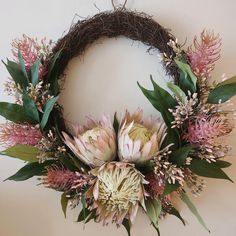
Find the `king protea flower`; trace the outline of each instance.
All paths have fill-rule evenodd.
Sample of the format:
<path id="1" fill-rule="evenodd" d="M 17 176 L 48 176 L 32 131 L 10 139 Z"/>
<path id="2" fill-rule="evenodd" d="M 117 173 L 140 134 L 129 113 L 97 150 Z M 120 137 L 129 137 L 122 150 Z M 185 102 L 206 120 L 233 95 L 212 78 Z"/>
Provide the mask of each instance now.
<path id="1" fill-rule="evenodd" d="M 106 163 L 100 167 L 92 170 L 91 174 L 96 177 L 94 185 L 89 189 L 87 193 L 88 198 L 94 197 L 94 201 L 92 207 L 94 209 L 96 209 L 97 221 L 102 222 L 105 226 L 109 223 L 115 223 L 119 225 L 123 222 L 124 218 L 129 219 L 131 223 L 133 223 L 139 207 L 139 203 L 143 204 L 145 193 L 143 185 L 147 183 L 144 179 L 143 175 L 136 169 L 134 167 L 132 164 L 119 162 L 109 162 L 111 163 Z"/>
<path id="2" fill-rule="evenodd" d="M 155 120 L 151 118 L 144 120 L 142 118 L 142 110 L 138 109 L 135 113 L 131 114 L 127 111 L 121 123 L 120 128 L 118 135 L 118 154 L 121 161 L 126 161 L 134 163 L 135 162 L 144 162 L 150 160 L 161 152 L 161 146 L 166 135 L 166 127 L 164 123 L 159 120 Z"/>
<path id="3" fill-rule="evenodd" d="M 13 146 L 19 144 L 25 144 L 32 145 L 34 146 L 38 144 L 42 137 L 42 134 L 38 126 L 33 125 L 29 124 L 19 124 L 8 122 L 10 123 L 2 124 L 0 126 L 0 143 L 3 145 L 8 147 Z"/>
<path id="4" fill-rule="evenodd" d="M 88 117 L 87 123 L 84 127 L 78 124 L 73 126 L 73 139 L 67 134 L 63 131 L 63 135 L 65 139 L 65 143 L 81 161 L 88 165 L 92 167 L 100 166 L 106 162 L 114 160 L 116 156 L 116 136 L 110 118 L 107 116 L 103 115 L 101 121 L 96 121 L 90 117 Z"/>

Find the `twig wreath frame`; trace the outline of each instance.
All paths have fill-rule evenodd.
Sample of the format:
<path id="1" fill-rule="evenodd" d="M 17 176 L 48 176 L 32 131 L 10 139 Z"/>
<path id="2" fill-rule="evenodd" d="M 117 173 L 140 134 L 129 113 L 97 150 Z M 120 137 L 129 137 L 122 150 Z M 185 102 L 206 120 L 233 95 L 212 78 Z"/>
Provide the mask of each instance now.
<path id="1" fill-rule="evenodd" d="M 12 79 L 6 83 L 6 89 L 9 94 L 17 95 L 16 103 L 0 102 L 0 114 L 7 119 L 7 123 L 1 126 L 0 141 L 8 148 L 0 153 L 27 162 L 25 166 L 7 180 L 22 181 L 38 175 L 45 186 L 62 192 L 61 201 L 62 208 L 65 215 L 67 206 L 75 207 L 82 202 L 82 209 L 76 221 L 86 223 L 92 220 L 105 224 L 114 223 L 119 227 L 122 223 L 130 236 L 130 228 L 134 222 L 139 206 L 145 212 L 159 235 L 159 220 L 169 214 L 176 216 L 185 226 L 185 222 L 171 199 L 178 197 L 185 203 L 203 226 L 209 231 L 206 225 L 188 196 L 186 188 L 190 189 L 192 194 L 199 195 L 204 186 L 204 181 L 199 176 L 231 180 L 222 169 L 230 166 L 230 162 L 221 159 L 229 155 L 230 147 L 222 144 L 221 139 L 231 133 L 233 126 L 230 118 L 234 111 L 224 108 L 224 103 L 236 94 L 236 81 L 235 76 L 220 83 L 210 83 L 211 72 L 215 65 L 215 61 L 219 59 L 221 42 L 219 37 L 208 31 L 203 31 L 199 42 L 196 37 L 193 44 L 186 52 L 177 42 L 177 38 L 146 14 L 128 11 L 123 6 L 110 12 L 103 12 L 85 20 L 79 21 L 71 27 L 68 33 L 54 44 L 44 39 L 40 42 L 24 35 L 22 39 L 14 40 L 12 44 L 14 60 L 4 63 Z M 159 51 L 163 56 L 163 64 L 167 74 L 171 75 L 176 83 L 168 83 L 171 94 L 158 86 L 152 78 L 153 90 L 148 90 L 139 85 L 140 89 L 153 106 L 162 114 L 162 120 L 144 119 L 140 109 L 131 114 L 128 110 L 120 120 L 114 115 L 113 125 L 109 116 L 103 115 L 99 122 L 89 116 L 86 125 L 76 124 L 69 128 L 65 123 L 63 117 L 63 108 L 57 103 L 60 93 L 59 79 L 63 79 L 63 75 L 70 60 L 75 57 L 83 55 L 88 46 L 100 38 L 105 37 L 111 38 L 121 36 L 139 41 Z"/>

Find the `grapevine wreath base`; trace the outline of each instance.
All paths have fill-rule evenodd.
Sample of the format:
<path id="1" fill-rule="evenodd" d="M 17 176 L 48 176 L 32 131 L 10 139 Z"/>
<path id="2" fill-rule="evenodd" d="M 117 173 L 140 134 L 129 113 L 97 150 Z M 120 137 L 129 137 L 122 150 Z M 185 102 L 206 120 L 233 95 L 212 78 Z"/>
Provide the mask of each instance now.
<path id="1" fill-rule="evenodd" d="M 11 77 L 6 84 L 6 91 L 17 98 L 15 103 L 0 102 L 0 113 L 8 121 L 0 127 L 0 141 L 6 148 L 1 154 L 24 160 L 27 164 L 7 180 L 22 181 L 38 175 L 43 186 L 62 192 L 61 203 L 65 216 L 67 207 L 75 207 L 81 203 L 82 209 L 76 221 L 86 223 L 92 220 L 106 225 L 112 222 L 118 226 L 124 225 L 129 234 L 139 207 L 147 214 L 151 224 L 160 235 L 158 221 L 169 214 L 176 216 L 185 226 L 185 221 L 175 206 L 173 198 L 180 198 L 205 228 L 209 231 L 206 225 L 188 196 L 186 189 L 190 189 L 190 194 L 199 195 L 206 183 L 201 177 L 207 177 L 231 180 L 222 169 L 231 166 L 225 159 L 230 153 L 230 147 L 223 144 L 222 139 L 229 135 L 233 129 L 232 118 L 233 112 L 228 100 L 236 94 L 236 78 L 225 79 L 221 83 L 212 82 L 211 73 L 220 55 L 221 39 L 212 32 L 203 31 L 199 39 L 195 38 L 192 45 L 185 52 L 172 34 L 144 13 L 131 12 L 122 8 L 109 12 L 103 12 L 73 25 L 67 34 L 55 43 L 45 39 L 39 40 L 23 35 L 23 39 L 17 39 L 12 42 L 13 61 L 8 60 L 4 63 Z M 85 125 L 78 124 L 68 125 L 63 118 L 63 107 L 57 103 L 60 93 L 60 80 L 64 79 L 68 63 L 72 58 L 83 55 L 88 46 L 100 38 L 124 36 L 141 42 L 158 51 L 163 57 L 163 66 L 176 83 L 167 83 L 170 92 L 165 91 L 151 78 L 154 90 L 148 90 L 139 85 L 140 90 L 161 115 L 163 119 L 144 118 L 141 108 L 133 113 L 126 111 L 122 117 L 114 115 L 113 122 L 108 115 L 103 114 L 100 122 L 89 116 Z"/>

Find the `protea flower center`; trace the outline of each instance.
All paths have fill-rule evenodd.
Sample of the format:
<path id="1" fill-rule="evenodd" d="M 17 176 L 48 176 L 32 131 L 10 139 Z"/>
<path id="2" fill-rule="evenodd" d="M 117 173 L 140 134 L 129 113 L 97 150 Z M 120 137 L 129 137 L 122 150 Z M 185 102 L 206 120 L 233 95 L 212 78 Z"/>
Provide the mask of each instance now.
<path id="1" fill-rule="evenodd" d="M 141 146 L 145 146 L 143 145 L 148 142 L 151 138 L 151 137 L 153 134 L 154 133 L 149 130 L 144 126 L 140 124 L 134 123 L 134 124 L 129 133 L 129 137 L 134 141 L 136 140 L 140 140 L 141 142 Z"/>
<path id="2" fill-rule="evenodd" d="M 103 128 L 97 127 L 90 130 L 87 130 L 82 136 L 82 137 L 84 141 L 84 142 L 91 143 L 95 141 L 97 141 L 97 140 L 101 133 L 102 129 Z"/>
<path id="3" fill-rule="evenodd" d="M 142 175 L 139 171 L 135 169 L 133 165 L 126 163 L 114 162 L 110 162 L 105 164 L 99 168 L 91 170 L 91 172 L 96 178 L 96 182 L 90 191 L 91 195 L 87 197 L 93 196 L 95 200 L 93 207 L 97 210 L 98 217 L 97 221 L 103 221 L 105 225 L 111 222 L 116 222 L 118 225 L 122 223 L 125 217 L 130 218 L 132 223 L 137 213 L 139 202 L 142 202 L 144 198 L 144 189 L 143 184 L 147 183 Z"/>

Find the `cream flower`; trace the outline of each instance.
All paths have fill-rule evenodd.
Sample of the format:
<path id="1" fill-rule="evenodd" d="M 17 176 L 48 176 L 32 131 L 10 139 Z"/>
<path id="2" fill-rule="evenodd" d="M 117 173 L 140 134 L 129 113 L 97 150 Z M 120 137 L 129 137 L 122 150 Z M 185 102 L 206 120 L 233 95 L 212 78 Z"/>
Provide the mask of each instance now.
<path id="1" fill-rule="evenodd" d="M 134 163 L 138 163 L 147 161 L 159 154 L 161 150 L 161 146 L 166 135 L 166 127 L 164 123 L 159 120 L 155 120 L 151 118 L 144 120 L 142 118 L 142 110 L 138 109 L 135 113 L 131 114 L 127 111 L 121 123 L 119 132 L 118 133 L 118 154 L 121 161 L 126 161 Z"/>
<path id="2" fill-rule="evenodd" d="M 80 160 L 91 167 L 95 167 L 100 166 L 106 162 L 112 161 L 116 156 L 116 137 L 115 132 L 112 125 L 109 117 L 104 115 L 103 115 L 101 121 L 96 121 L 90 117 L 88 117 L 87 123 L 85 126 L 77 125 L 73 126 L 73 139 L 67 134 L 63 131 L 63 135 L 65 139 L 65 143 L 73 152 Z"/>
<path id="3" fill-rule="evenodd" d="M 143 175 L 136 169 L 134 168 L 133 164 L 117 162 L 109 162 L 111 163 L 106 163 L 100 167 L 93 170 L 90 173 L 96 177 L 94 185 L 88 190 L 87 195 L 88 198 L 94 197 L 94 202 L 92 206 L 93 209 L 96 209 L 97 221 L 101 222 L 105 225 L 111 222 L 119 225 L 123 222 L 124 218 L 128 218 L 132 224 L 133 223 L 138 210 L 139 203 L 143 204 L 145 194 L 143 184 L 149 183 L 144 180 Z"/>

